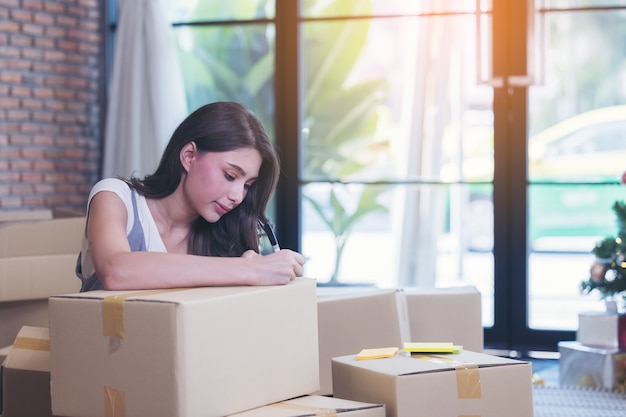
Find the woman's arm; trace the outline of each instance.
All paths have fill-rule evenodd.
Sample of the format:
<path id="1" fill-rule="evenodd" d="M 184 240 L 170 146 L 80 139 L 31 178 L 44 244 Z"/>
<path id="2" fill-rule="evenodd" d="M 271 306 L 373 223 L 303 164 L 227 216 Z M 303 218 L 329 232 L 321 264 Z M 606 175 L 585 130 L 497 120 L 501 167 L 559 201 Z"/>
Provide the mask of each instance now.
<path id="1" fill-rule="evenodd" d="M 263 257 L 251 250 L 240 257 L 210 257 L 180 254 L 153 252 L 131 252 L 126 235 L 127 213 L 126 207 L 119 197 L 111 192 L 102 191 L 96 194 L 90 203 L 87 225 L 87 236 L 90 250 L 96 272 L 105 289 L 118 290 L 211 286 L 244 285 L 270 285 L 285 284 L 296 277 L 302 275 L 305 259 L 301 254 L 286 249 Z"/>

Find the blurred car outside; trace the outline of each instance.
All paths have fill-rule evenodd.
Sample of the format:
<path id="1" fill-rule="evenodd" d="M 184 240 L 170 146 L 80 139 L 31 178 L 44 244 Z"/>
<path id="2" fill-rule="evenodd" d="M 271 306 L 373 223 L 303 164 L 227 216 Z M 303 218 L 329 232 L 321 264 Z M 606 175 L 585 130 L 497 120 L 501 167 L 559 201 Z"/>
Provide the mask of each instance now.
<path id="1" fill-rule="evenodd" d="M 611 209 L 612 203 L 618 199 L 626 199 L 626 187 L 618 186 L 626 167 L 626 104 L 596 109 L 579 114 L 556 124 L 531 137 L 528 142 L 529 218 L 529 239 L 531 250 L 565 251 L 590 250 L 594 240 L 614 233 L 616 225 Z M 493 246 L 493 206 L 490 185 L 483 184 L 493 176 L 493 155 L 481 155 L 464 159 L 462 168 L 464 181 L 470 184 L 469 205 L 470 222 L 479 222 L 470 228 L 472 235 L 468 239 L 469 250 L 491 250 Z M 577 237 L 580 242 L 579 246 L 574 242 Z"/>

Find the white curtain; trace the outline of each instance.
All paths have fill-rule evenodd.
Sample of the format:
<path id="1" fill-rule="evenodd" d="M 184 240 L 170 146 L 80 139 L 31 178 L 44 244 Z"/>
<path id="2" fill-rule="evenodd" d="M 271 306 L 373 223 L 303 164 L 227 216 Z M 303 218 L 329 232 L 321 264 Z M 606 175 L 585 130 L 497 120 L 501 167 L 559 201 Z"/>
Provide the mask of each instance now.
<path id="1" fill-rule="evenodd" d="M 132 175 L 140 177 L 153 172 L 158 164 L 162 152 L 175 128 L 188 115 L 182 74 L 171 27 L 163 12 L 161 0 L 119 0 L 120 9 L 119 22 L 116 38 L 106 123 L 103 168 L 103 177 L 119 176 L 128 177 Z"/>

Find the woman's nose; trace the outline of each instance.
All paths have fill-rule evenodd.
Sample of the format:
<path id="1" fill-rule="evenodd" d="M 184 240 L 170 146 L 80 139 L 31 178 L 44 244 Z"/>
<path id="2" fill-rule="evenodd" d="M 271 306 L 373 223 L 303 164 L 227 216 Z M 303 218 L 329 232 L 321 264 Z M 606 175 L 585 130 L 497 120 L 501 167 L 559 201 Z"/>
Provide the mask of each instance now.
<path id="1" fill-rule="evenodd" d="M 241 203 L 245 195 L 245 185 L 235 184 L 232 188 L 231 186 L 230 192 L 228 197 L 231 201 L 237 205 Z"/>

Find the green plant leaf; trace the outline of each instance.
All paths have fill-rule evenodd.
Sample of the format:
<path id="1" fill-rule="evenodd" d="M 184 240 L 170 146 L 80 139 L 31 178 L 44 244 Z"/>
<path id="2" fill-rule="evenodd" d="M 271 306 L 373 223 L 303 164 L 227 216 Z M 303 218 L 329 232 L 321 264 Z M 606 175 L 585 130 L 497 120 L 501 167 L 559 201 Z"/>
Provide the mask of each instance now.
<path id="1" fill-rule="evenodd" d="M 256 96 L 264 85 L 271 81 L 272 77 L 274 74 L 274 53 L 267 53 L 252 66 L 246 75 L 243 82 L 250 96 Z"/>
<path id="2" fill-rule="evenodd" d="M 377 199 L 384 190 L 379 188 L 369 187 L 366 186 L 362 192 L 355 212 L 351 215 L 347 224 L 347 227 L 351 227 L 364 216 L 376 211 L 388 211 L 387 207 L 377 202 Z"/>

